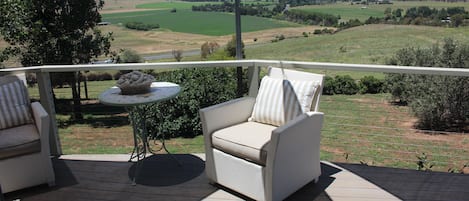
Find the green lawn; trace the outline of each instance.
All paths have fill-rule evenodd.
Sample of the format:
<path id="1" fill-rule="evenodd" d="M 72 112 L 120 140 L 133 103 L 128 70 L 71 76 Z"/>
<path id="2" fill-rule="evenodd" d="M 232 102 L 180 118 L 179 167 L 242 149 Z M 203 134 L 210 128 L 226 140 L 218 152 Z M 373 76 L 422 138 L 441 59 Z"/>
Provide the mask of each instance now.
<path id="1" fill-rule="evenodd" d="M 451 3 L 432 1 L 393 1 L 393 4 L 386 4 L 352 5 L 349 3 L 339 3 L 333 4 L 315 5 L 311 5 L 292 8 L 295 9 L 299 9 L 307 11 L 324 13 L 328 14 L 332 14 L 337 16 L 340 15 L 343 20 L 347 21 L 350 19 L 358 19 L 361 21 L 367 20 L 370 16 L 377 17 L 383 17 L 386 8 L 390 8 L 394 10 L 398 8 L 405 10 L 412 7 L 425 6 L 438 9 L 452 7 L 463 7 L 467 10 L 469 10 L 469 3 L 459 2 L 455 3 Z"/>
<path id="2" fill-rule="evenodd" d="M 88 82 L 88 98 L 91 99 L 97 99 L 100 93 L 104 92 L 104 91 L 113 86 L 115 86 L 116 82 L 115 80 L 109 80 L 111 81 Z M 62 88 L 54 88 L 53 90 L 55 95 L 57 99 L 71 99 L 72 97 L 72 89 L 67 86 L 66 86 Z M 34 98 L 38 99 L 39 97 L 39 92 L 37 86 L 36 87 L 28 88 L 29 93 L 32 98 Z M 82 89 L 81 96 L 84 100 L 85 96 L 85 92 L 83 83 L 82 81 L 81 89 Z"/>
<path id="3" fill-rule="evenodd" d="M 108 21 L 114 24 L 123 24 L 127 22 L 140 22 L 150 24 L 159 24 L 161 29 L 168 29 L 175 32 L 179 32 L 199 34 L 215 36 L 234 34 L 235 28 L 234 24 L 235 20 L 234 15 L 230 13 L 210 12 L 194 12 L 182 9 L 172 14 L 169 10 L 156 10 L 133 12 L 107 14 L 103 14 L 103 20 Z M 243 32 L 249 32 L 276 28 L 301 26 L 293 23 L 252 16 L 242 16 L 242 28 Z"/>
<path id="4" fill-rule="evenodd" d="M 435 164 L 433 170 L 446 171 L 450 168 L 460 168 L 466 163 L 468 151 L 461 148 L 469 146 L 469 136 L 459 135 L 450 136 L 444 135 L 429 135 L 413 130 L 411 124 L 413 118 L 408 107 L 389 104 L 389 94 L 344 95 L 321 96 L 320 111 L 325 113 L 324 127 L 322 131 L 321 148 L 321 159 L 331 161 L 338 161 L 356 163 L 364 163 L 372 165 L 409 168 L 414 170 L 417 166 L 417 157 L 423 153 L 430 155 L 429 161 Z"/>

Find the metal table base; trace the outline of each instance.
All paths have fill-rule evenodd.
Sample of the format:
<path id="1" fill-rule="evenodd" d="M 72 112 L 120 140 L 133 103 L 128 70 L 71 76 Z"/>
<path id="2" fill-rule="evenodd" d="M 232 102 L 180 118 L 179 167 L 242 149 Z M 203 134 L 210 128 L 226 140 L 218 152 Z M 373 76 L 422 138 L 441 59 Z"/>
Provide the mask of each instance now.
<path id="1" fill-rule="evenodd" d="M 154 139 L 149 139 L 149 134 L 147 129 L 146 118 L 140 118 L 145 116 L 145 109 L 139 106 L 134 106 L 132 107 L 125 107 L 129 114 L 129 118 L 131 122 L 133 129 L 134 147 L 131 155 L 128 162 L 132 162 L 135 158 L 136 166 L 134 174 L 132 180 L 132 185 L 136 185 L 137 179 L 140 172 L 141 167 L 143 164 L 147 154 L 155 154 L 160 151 L 163 150 L 175 160 L 179 167 L 181 164 L 169 151 L 166 147 L 164 134 L 159 135 L 157 134 Z M 152 140 L 154 145 L 158 145 L 159 140 L 160 145 L 159 149 L 154 150 L 149 144 Z"/>

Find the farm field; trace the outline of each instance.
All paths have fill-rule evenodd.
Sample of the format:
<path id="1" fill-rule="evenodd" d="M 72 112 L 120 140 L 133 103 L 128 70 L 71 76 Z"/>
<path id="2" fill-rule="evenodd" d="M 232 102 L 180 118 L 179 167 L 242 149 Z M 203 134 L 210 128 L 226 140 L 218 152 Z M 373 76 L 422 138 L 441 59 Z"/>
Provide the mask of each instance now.
<path id="1" fill-rule="evenodd" d="M 200 6 L 198 5 L 213 4 L 221 4 L 221 2 L 190 2 L 178 1 L 170 2 L 164 1 L 166 2 L 148 3 L 136 5 L 136 8 L 139 9 L 172 9 L 174 8 L 180 10 L 178 9 L 182 9 L 191 10 L 193 5 Z"/>
<path id="2" fill-rule="evenodd" d="M 350 19 L 358 19 L 361 21 L 367 20 L 370 16 L 377 17 L 384 17 L 384 12 L 386 8 L 390 8 L 393 10 L 400 8 L 404 10 L 404 11 L 411 7 L 426 6 L 438 9 L 452 7 L 463 7 L 467 10 L 469 10 L 469 3 L 459 2 L 451 3 L 432 1 L 393 1 L 393 4 L 374 4 L 364 5 L 358 4 L 352 5 L 349 3 L 342 3 L 319 5 L 311 5 L 298 7 L 294 7 L 293 9 L 330 14 L 337 16 L 341 15 L 340 16 L 343 21 L 347 21 Z"/>
<path id="3" fill-rule="evenodd" d="M 210 12 L 193 12 L 190 10 L 184 10 L 184 9 L 173 13 L 167 10 L 150 10 L 134 12 L 103 14 L 103 20 L 108 21 L 114 24 L 124 24 L 128 22 L 141 22 L 147 24 L 159 24 L 161 29 L 167 29 L 176 32 L 188 33 L 217 36 L 233 34 L 235 30 L 234 24 L 235 20 L 233 14 L 228 13 Z M 249 32 L 277 28 L 301 26 L 296 24 L 264 18 L 251 16 L 242 16 L 242 28 L 243 32 Z"/>

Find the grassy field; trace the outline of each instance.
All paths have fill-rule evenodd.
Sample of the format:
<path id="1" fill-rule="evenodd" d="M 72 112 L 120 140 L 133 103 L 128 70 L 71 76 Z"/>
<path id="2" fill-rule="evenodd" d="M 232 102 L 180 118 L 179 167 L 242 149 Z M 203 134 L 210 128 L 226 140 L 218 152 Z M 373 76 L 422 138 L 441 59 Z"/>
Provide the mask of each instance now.
<path id="1" fill-rule="evenodd" d="M 103 14 L 103 20 L 108 21 L 114 24 L 124 24 L 127 22 L 140 22 L 148 24 L 159 24 L 161 29 L 168 29 L 175 32 L 179 32 L 199 34 L 214 36 L 233 34 L 235 29 L 234 24 L 235 20 L 233 14 L 229 13 L 209 12 L 191 12 L 193 11 L 183 9 L 173 13 L 168 10 L 156 10 L 132 12 L 119 13 Z M 243 32 L 250 32 L 276 28 L 301 26 L 296 24 L 264 18 L 251 16 L 242 16 L 242 28 Z"/>
<path id="2" fill-rule="evenodd" d="M 417 157 L 425 153 L 430 156 L 428 161 L 435 164 L 434 170 L 445 171 L 451 168 L 461 168 L 464 164 L 469 162 L 467 156 L 469 152 L 467 148 L 469 144 L 469 135 L 433 135 L 413 130 L 413 124 L 416 120 L 411 114 L 408 107 L 394 105 L 390 104 L 388 94 L 364 95 L 338 95 L 321 97 L 320 110 L 325 113 L 325 122 L 322 134 L 321 147 L 322 159 L 326 160 L 368 164 L 382 166 L 401 167 L 413 169 L 417 167 Z"/>
<path id="3" fill-rule="evenodd" d="M 366 25 L 345 30 L 332 35 L 321 35 L 304 38 L 289 39 L 274 43 L 270 43 L 245 49 L 248 58 L 282 60 L 312 61 L 319 62 L 349 63 L 366 64 L 384 64 L 387 58 L 393 55 L 398 50 L 407 47 L 429 47 L 448 37 L 451 37 L 462 42 L 469 43 L 469 28 L 450 28 L 419 26 L 372 25 Z"/>
<path id="4" fill-rule="evenodd" d="M 315 5 L 311 5 L 292 8 L 308 11 L 324 13 L 329 14 L 336 15 L 336 16 L 340 15 L 342 20 L 348 21 L 350 19 L 358 19 L 361 21 L 367 20 L 370 16 L 377 17 L 383 17 L 386 8 L 390 8 L 393 10 L 400 8 L 404 10 L 404 11 L 411 7 L 426 6 L 438 9 L 452 7 L 463 7 L 467 10 L 469 10 L 469 3 L 460 2 L 452 3 L 441 2 L 433 1 L 393 1 L 393 4 L 380 4 L 358 5 L 352 5 L 349 3 L 339 3 L 333 4 Z"/>

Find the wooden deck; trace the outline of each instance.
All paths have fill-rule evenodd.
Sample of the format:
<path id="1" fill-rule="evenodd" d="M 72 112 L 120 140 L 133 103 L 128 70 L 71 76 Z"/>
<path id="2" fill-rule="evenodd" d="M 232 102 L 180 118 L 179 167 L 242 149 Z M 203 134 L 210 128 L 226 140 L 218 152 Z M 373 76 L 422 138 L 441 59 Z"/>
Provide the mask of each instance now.
<path id="1" fill-rule="evenodd" d="M 210 185 L 204 174 L 204 167 L 203 154 L 188 154 L 174 155 L 181 164 L 181 167 L 169 155 L 162 154 L 150 156 L 145 162 L 139 177 L 136 186 L 132 186 L 130 181 L 135 167 L 133 163 L 127 162 L 129 155 L 66 155 L 53 160 L 56 176 L 56 186 L 50 188 L 46 185 L 39 186 L 10 193 L 5 195 L 6 200 L 21 200 L 56 201 L 115 200 L 205 200 L 211 201 L 220 200 L 247 200 L 247 198 L 218 186 Z M 323 161 L 322 166 L 323 173 L 318 184 L 309 184 L 291 196 L 286 200 L 406 200 L 469 200 L 469 175 L 429 172 L 368 166 L 351 164 L 334 164 Z"/>

